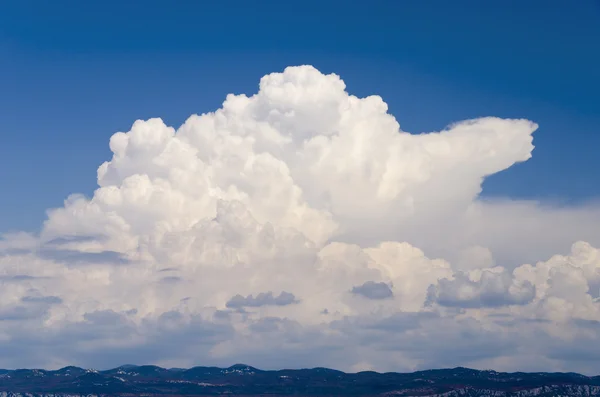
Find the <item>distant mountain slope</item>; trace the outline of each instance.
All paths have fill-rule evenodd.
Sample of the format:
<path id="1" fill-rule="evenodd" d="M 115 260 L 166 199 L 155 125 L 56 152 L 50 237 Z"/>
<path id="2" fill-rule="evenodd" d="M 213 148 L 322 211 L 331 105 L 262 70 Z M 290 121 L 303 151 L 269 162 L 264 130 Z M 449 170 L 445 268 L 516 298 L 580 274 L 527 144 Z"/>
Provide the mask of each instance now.
<path id="1" fill-rule="evenodd" d="M 399 396 L 473 397 L 478 396 L 509 397 L 600 396 L 600 377 L 589 377 L 573 373 L 506 373 L 459 368 L 422 371 L 411 373 L 380 373 L 369 371 L 357 373 L 349 373 L 323 368 L 291 370 L 266 371 L 242 364 L 237 364 L 228 368 L 206 367 L 167 369 L 150 365 L 139 366 L 127 365 L 104 371 L 67 367 L 54 371 L 35 369 L 0 370 L 0 397 L 20 397 L 103 396 L 197 396 L 229 395 L 248 396 L 371 396 L 394 397 Z"/>

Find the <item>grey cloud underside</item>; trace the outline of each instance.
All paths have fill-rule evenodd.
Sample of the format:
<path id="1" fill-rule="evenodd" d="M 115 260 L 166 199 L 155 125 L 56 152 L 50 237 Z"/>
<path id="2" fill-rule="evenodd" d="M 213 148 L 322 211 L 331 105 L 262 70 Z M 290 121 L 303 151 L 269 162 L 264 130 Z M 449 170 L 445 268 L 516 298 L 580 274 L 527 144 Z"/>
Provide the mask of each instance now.
<path id="1" fill-rule="evenodd" d="M 283 291 L 277 296 L 274 296 L 271 291 L 264 293 L 260 293 L 255 297 L 249 295 L 245 297 L 238 294 L 231 298 L 225 305 L 229 308 L 261 307 L 264 306 L 287 306 L 298 302 L 294 294 Z"/>
<path id="2" fill-rule="evenodd" d="M 116 265 L 125 265 L 131 262 L 120 253 L 113 251 L 89 252 L 65 249 L 51 249 L 45 248 L 37 252 L 37 254 L 40 258 L 57 261 L 64 263 L 75 265 L 98 264 L 105 264 L 110 263 Z"/>
<path id="3" fill-rule="evenodd" d="M 600 345 L 595 323 L 600 320 L 600 307 L 597 300 L 600 278 L 600 207 L 594 204 L 560 207 L 534 202 L 479 198 L 484 178 L 531 158 L 536 124 L 528 120 L 488 117 L 456 123 L 439 132 L 416 134 L 404 133 L 380 96 L 361 98 L 350 95 L 341 79 L 304 65 L 262 77 L 256 95 L 229 95 L 218 111 L 192 116 L 176 130 L 159 119 L 137 120 L 128 132 L 116 132 L 108 142 L 112 156 L 97 169 L 98 187 L 90 197 L 75 194 L 65 199 L 64 206 L 50 210 L 39 234 L 15 233 L 0 237 L 0 367 L 59 367 L 70 364 L 88 367 L 114 367 L 125 362 L 152 363 L 170 367 L 247 362 L 261 367 L 324 366 L 356 371 L 371 369 L 405 371 L 421 368 L 458 365 L 509 370 L 588 370 L 590 357 L 600 358 L 600 352 L 585 347 Z"/>
<path id="4" fill-rule="evenodd" d="M 17 275 L 1 275 L 0 278 L 0 282 L 8 283 L 9 282 L 17 282 L 15 283 L 42 279 L 46 278 L 44 277 L 40 277 L 29 275 L 19 274 L 15 274 Z"/>
<path id="5" fill-rule="evenodd" d="M 383 282 L 379 282 L 367 281 L 361 285 L 353 287 L 351 291 L 354 294 L 362 296 L 366 298 L 375 300 L 391 298 L 393 297 L 393 292 L 388 284 Z"/>
<path id="6" fill-rule="evenodd" d="M 525 281 L 520 285 L 515 285 L 510 275 L 505 272 L 500 273 L 496 273 L 489 271 L 484 271 L 478 281 L 472 281 L 465 273 L 457 273 L 452 280 L 446 279 L 440 279 L 436 285 L 429 286 L 427 304 L 434 302 L 442 306 L 468 308 L 499 307 L 510 305 L 525 305 L 531 302 L 535 297 L 535 287 L 530 281 Z"/>
<path id="7" fill-rule="evenodd" d="M 35 303 L 54 304 L 58 304 L 62 303 L 62 299 L 60 297 L 54 296 L 26 296 L 22 298 L 21 297 L 21 301 L 25 303 Z"/>
<path id="8" fill-rule="evenodd" d="M 0 322 L 13 321 L 20 321 L 36 319 L 42 317 L 47 311 L 47 307 L 39 305 L 35 306 L 25 305 L 16 305 L 11 307 L 4 307 L 0 312 Z"/>
<path id="9" fill-rule="evenodd" d="M 178 283 L 182 281 L 182 278 L 177 276 L 167 276 L 169 277 L 164 277 L 160 279 L 160 282 L 163 283 L 171 284 L 174 283 Z"/>
<path id="10" fill-rule="evenodd" d="M 59 246 L 71 243 L 75 243 L 90 242 L 102 240 L 104 238 L 100 235 L 93 236 L 87 235 L 72 235 L 70 236 L 62 236 L 54 238 L 46 242 L 45 244 L 51 246 Z"/>

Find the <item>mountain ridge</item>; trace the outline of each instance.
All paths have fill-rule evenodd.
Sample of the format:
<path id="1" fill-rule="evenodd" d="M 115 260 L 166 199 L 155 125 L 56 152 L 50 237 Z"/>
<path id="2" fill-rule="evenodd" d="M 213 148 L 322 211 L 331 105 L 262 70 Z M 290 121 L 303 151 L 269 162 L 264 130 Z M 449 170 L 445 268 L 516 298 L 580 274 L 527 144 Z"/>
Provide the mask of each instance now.
<path id="1" fill-rule="evenodd" d="M 462 367 L 425 370 L 407 373 L 364 371 L 350 373 L 322 367 L 298 369 L 264 370 L 245 364 L 235 364 L 227 368 L 197 366 L 185 369 L 179 368 L 168 369 L 153 365 L 133 365 L 129 364 L 106 370 L 99 370 L 68 366 L 56 370 L 30 369 L 0 370 L 0 397 L 125 396 L 154 396 L 158 397 L 231 395 L 248 396 L 362 396 L 422 396 L 451 397 L 490 396 L 499 397 L 600 396 L 600 376 L 588 376 L 572 372 L 499 372 L 491 370 L 479 370 Z"/>

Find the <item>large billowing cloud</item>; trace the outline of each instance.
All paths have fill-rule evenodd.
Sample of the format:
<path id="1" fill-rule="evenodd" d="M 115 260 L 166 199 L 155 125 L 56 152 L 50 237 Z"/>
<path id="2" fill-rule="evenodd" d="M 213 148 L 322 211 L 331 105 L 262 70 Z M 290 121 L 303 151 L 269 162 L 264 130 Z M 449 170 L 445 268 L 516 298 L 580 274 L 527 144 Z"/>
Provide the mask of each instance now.
<path id="1" fill-rule="evenodd" d="M 345 370 L 400 370 L 459 365 L 505 369 L 563 369 L 589 371 L 587 363 L 600 357 L 599 307 L 600 269 L 600 210 L 597 206 L 557 207 L 540 203 L 479 199 L 484 178 L 532 157 L 535 122 L 488 117 L 456 123 L 443 131 L 415 135 L 403 131 L 380 97 L 357 98 L 346 92 L 344 83 L 336 74 L 325 75 L 307 65 L 262 77 L 257 95 L 229 95 L 218 111 L 192 116 L 177 130 L 156 119 L 135 121 L 130 131 L 114 133 L 109 144 L 114 156 L 98 168 L 98 188 L 91 198 L 73 194 L 61 208 L 51 210 L 39 234 L 17 233 L 0 239 L 0 367 L 79 365 L 104 367 L 133 362 L 178 366 L 231 364 L 240 361 L 263 367 L 331 366 Z"/>

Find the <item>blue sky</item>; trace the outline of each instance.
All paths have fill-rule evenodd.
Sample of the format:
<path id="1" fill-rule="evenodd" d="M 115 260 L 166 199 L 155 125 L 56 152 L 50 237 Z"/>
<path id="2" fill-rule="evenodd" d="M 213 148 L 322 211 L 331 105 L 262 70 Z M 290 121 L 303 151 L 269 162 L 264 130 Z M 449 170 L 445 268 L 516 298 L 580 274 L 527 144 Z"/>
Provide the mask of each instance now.
<path id="1" fill-rule="evenodd" d="M 191 114 L 216 110 L 229 92 L 254 94 L 260 77 L 289 65 L 312 64 L 324 72 L 340 74 L 354 95 L 381 94 L 405 131 L 422 132 L 437 130 L 454 121 L 481 116 L 524 117 L 541 124 L 535 135 L 533 159 L 490 178 L 484 185 L 484 195 L 572 202 L 594 200 L 600 192 L 596 151 L 600 144 L 600 67 L 600 1 L 456 1 L 376 1 L 372 2 L 322 1 L 284 2 L 267 0 L 258 2 L 134 1 L 105 1 L 99 2 L 22 0 L 1 2 L 0 9 L 0 181 L 0 232 L 11 230 L 36 230 L 44 219 L 46 208 L 60 206 L 68 194 L 76 192 L 92 194 L 97 166 L 109 158 L 108 139 L 115 131 L 127 131 L 136 118 L 162 117 L 169 125 L 178 125 Z"/>

